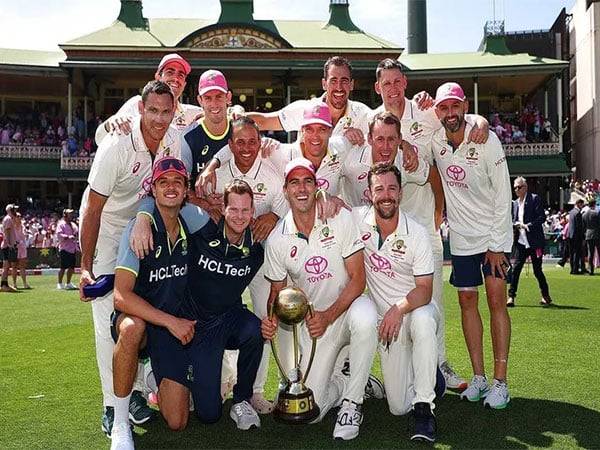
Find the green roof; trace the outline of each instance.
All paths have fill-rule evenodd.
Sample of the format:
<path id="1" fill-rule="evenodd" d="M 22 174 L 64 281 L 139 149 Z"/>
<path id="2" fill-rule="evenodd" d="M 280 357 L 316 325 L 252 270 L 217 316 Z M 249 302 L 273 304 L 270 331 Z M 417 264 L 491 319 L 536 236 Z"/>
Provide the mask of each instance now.
<path id="1" fill-rule="evenodd" d="M 0 60 L 2 65 L 32 66 L 49 67 L 59 67 L 59 63 L 65 60 L 66 56 L 63 51 L 44 51 L 36 50 L 16 49 L 0 48 Z"/>
<path id="2" fill-rule="evenodd" d="M 120 21 L 116 21 L 110 26 L 67 42 L 61 45 L 65 47 L 77 47 L 81 46 L 98 47 L 177 47 L 183 39 L 198 30 L 216 24 L 212 21 L 201 19 L 149 18 L 148 23 L 148 29 L 130 28 Z M 277 34 L 294 48 L 304 48 L 321 49 L 325 48 L 372 49 L 401 49 L 398 45 L 367 33 L 360 31 L 345 31 L 321 21 L 287 21 L 283 20 L 269 21 L 258 20 L 253 23 L 257 27 Z M 224 27 L 228 24 L 218 24 Z"/>
<path id="3" fill-rule="evenodd" d="M 528 176 L 554 176 L 567 175 L 571 174 L 571 171 L 567 165 L 564 157 L 562 154 L 543 156 L 508 157 L 508 165 L 511 176 L 517 176 L 521 175 Z"/>

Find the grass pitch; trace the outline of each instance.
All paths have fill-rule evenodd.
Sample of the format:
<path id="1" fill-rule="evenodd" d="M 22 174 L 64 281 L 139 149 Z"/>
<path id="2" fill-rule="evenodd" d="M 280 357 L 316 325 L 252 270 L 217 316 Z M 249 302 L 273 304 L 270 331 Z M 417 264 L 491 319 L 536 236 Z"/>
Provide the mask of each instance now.
<path id="1" fill-rule="evenodd" d="M 516 308 L 510 310 L 512 321 L 512 341 L 509 365 L 509 383 L 512 400 L 507 409 L 502 411 L 485 410 L 481 404 L 462 403 L 456 394 L 449 393 L 436 406 L 439 448 L 600 448 L 600 277 L 570 276 L 567 271 L 546 266 L 545 270 L 556 307 L 544 309 L 539 306 L 539 294 L 534 276 L 523 271 Z M 100 430 L 101 396 L 95 359 L 93 331 L 90 306 L 80 302 L 76 292 L 55 291 L 55 276 L 30 278 L 34 290 L 13 294 L 0 294 L 0 448 L 79 449 L 106 449 L 111 445 Z M 193 416 L 187 429 L 180 433 L 169 432 L 162 419 L 136 429 L 136 447 L 141 448 L 410 448 L 424 446 L 408 440 L 408 418 L 391 416 L 385 401 L 367 400 L 364 408 L 365 416 L 359 437 L 352 442 L 336 442 L 331 439 L 335 416 L 331 412 L 321 424 L 306 426 L 288 426 L 277 423 L 270 417 L 262 417 L 262 429 L 239 433 L 226 413 L 216 425 L 203 426 Z M 466 378 L 470 378 L 470 366 L 462 334 L 455 290 L 446 283 L 447 346 L 449 358 L 456 370 Z M 480 304 L 486 329 L 486 361 L 489 376 L 492 362 L 487 311 L 484 294 L 481 290 Z M 276 367 L 271 364 L 266 396 L 273 397 L 276 385 Z M 377 361 L 373 372 L 380 373 Z"/>

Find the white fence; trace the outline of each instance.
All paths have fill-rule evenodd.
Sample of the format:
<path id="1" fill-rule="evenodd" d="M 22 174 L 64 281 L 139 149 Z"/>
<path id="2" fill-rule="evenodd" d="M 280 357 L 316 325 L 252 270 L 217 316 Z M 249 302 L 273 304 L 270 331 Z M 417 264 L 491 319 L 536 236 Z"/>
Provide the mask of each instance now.
<path id="1" fill-rule="evenodd" d="M 63 156 L 61 159 L 61 170 L 88 170 L 91 168 L 93 157 L 67 157 Z"/>
<path id="2" fill-rule="evenodd" d="M 558 142 L 549 142 L 547 143 L 503 144 L 506 156 L 543 156 L 556 155 L 562 153 Z"/>
<path id="3" fill-rule="evenodd" d="M 61 156 L 61 147 L 57 146 L 33 146 L 11 145 L 6 146 L 0 146 L 0 158 L 15 158 L 38 159 L 59 159 Z"/>

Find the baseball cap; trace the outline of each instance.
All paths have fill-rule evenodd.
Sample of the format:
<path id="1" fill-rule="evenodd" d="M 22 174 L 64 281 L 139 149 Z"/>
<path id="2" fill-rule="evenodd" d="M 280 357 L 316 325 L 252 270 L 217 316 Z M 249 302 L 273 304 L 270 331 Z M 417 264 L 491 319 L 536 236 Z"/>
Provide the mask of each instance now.
<path id="1" fill-rule="evenodd" d="M 286 181 L 288 177 L 294 170 L 302 168 L 310 172 L 311 175 L 316 178 L 316 171 L 314 165 L 307 159 L 302 157 L 298 157 L 288 162 L 286 165 L 284 173 L 284 177 Z"/>
<path id="2" fill-rule="evenodd" d="M 458 83 L 452 82 L 448 82 L 439 86 L 436 92 L 435 103 L 434 101 L 435 106 L 446 100 L 452 99 L 460 101 L 464 101 L 466 97 L 462 88 Z"/>
<path id="3" fill-rule="evenodd" d="M 168 64 L 174 62 L 179 63 L 183 68 L 187 77 L 191 71 L 191 67 L 189 63 L 182 57 L 175 53 L 171 53 L 173 54 L 168 54 L 163 57 L 160 62 L 158 66 L 157 72 L 159 72 Z"/>
<path id="4" fill-rule="evenodd" d="M 152 175 L 152 184 L 159 179 L 159 178 L 168 173 L 176 173 L 182 176 L 187 180 L 188 176 L 187 171 L 183 162 L 175 157 L 167 156 L 162 158 L 154 163 Z"/>
<path id="5" fill-rule="evenodd" d="M 227 94 L 228 90 L 228 85 L 225 77 L 221 71 L 215 70 L 206 70 L 200 77 L 198 85 L 198 95 L 202 95 L 211 90 L 217 90 Z"/>
<path id="6" fill-rule="evenodd" d="M 69 214 L 71 214 L 75 211 L 74 210 L 69 208 L 65 208 L 63 211 L 63 216 L 65 216 Z"/>
<path id="7" fill-rule="evenodd" d="M 303 120 L 300 126 L 304 126 L 312 124 L 321 124 L 326 126 L 332 129 L 332 119 L 329 107 L 326 103 L 322 102 L 312 102 L 304 109 L 303 116 Z"/>

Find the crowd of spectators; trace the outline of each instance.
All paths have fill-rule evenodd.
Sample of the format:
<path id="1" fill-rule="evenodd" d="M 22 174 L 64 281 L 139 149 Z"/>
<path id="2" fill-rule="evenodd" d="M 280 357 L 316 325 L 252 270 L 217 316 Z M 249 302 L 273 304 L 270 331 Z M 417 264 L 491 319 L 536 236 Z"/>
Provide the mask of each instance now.
<path id="1" fill-rule="evenodd" d="M 521 111 L 509 114 L 495 112 L 490 115 L 489 119 L 490 127 L 504 144 L 550 142 L 555 139 L 551 124 L 548 118 L 543 116 L 536 107 L 529 105 Z"/>
<path id="2" fill-rule="evenodd" d="M 25 114 L 13 114 L 0 117 L 0 145 L 4 146 L 13 145 L 61 147 L 62 156 L 75 156 L 90 157 L 95 153 L 96 148 L 93 138 L 93 134 L 98 124 L 101 120 L 96 118 L 88 122 L 86 135 L 86 127 L 81 109 L 76 109 L 71 127 L 66 125 L 64 116 L 57 114 L 53 115 L 45 112 L 32 112 Z"/>

